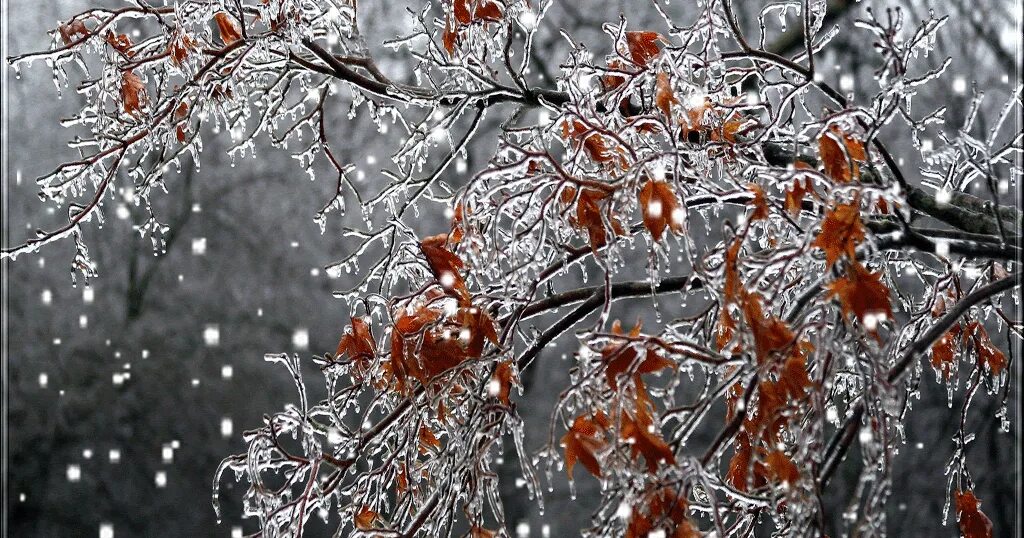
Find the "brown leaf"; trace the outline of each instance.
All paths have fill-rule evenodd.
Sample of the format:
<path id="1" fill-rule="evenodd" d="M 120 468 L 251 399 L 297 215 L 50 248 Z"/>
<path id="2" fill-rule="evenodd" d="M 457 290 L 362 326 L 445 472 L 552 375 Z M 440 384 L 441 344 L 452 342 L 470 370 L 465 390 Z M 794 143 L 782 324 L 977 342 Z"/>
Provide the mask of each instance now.
<path id="1" fill-rule="evenodd" d="M 794 334 L 783 320 L 771 315 L 765 316 L 759 295 L 755 293 L 749 293 L 744 297 L 743 306 L 744 317 L 753 334 L 755 345 L 755 351 L 759 364 L 765 363 L 773 354 L 783 350 L 794 343 Z"/>
<path id="2" fill-rule="evenodd" d="M 846 183 L 859 177 L 859 168 L 858 161 L 863 162 L 867 160 L 867 156 L 863 143 L 853 137 L 842 132 L 838 126 L 832 125 L 828 132 L 822 134 L 819 139 L 819 154 L 824 167 L 825 173 L 837 182 Z"/>
<path id="3" fill-rule="evenodd" d="M 501 6 L 497 2 L 490 0 L 480 0 L 473 14 L 474 19 L 489 22 L 499 22 L 502 18 Z"/>
<path id="4" fill-rule="evenodd" d="M 747 188 L 754 194 L 754 197 L 750 203 L 754 208 L 749 218 L 750 222 L 766 219 L 769 217 L 769 208 L 766 196 L 763 188 L 756 184 L 750 183 Z"/>
<path id="5" fill-rule="evenodd" d="M 419 436 L 420 454 L 428 454 L 433 449 L 438 449 L 441 447 L 441 443 L 432 430 L 425 426 L 421 426 L 419 432 Z"/>
<path id="6" fill-rule="evenodd" d="M 639 201 L 643 215 L 643 221 L 655 242 L 660 241 L 667 226 L 673 233 L 681 233 L 683 229 L 683 215 L 681 206 L 672 188 L 668 183 L 663 181 L 649 180 L 644 185 L 639 194 Z"/>
<path id="7" fill-rule="evenodd" d="M 980 510 L 980 501 L 971 490 L 963 491 L 957 490 L 955 493 L 955 500 L 960 530 L 964 538 L 991 538 L 992 534 L 992 524 L 988 517 Z"/>
<path id="8" fill-rule="evenodd" d="M 623 411 L 620 429 L 622 439 L 630 443 L 632 456 L 635 461 L 639 455 L 643 455 L 649 472 L 653 473 L 657 472 L 658 466 L 663 463 L 670 465 L 675 464 L 674 453 L 654 427 L 647 421 L 632 417 L 627 413 Z"/>
<path id="9" fill-rule="evenodd" d="M 242 37 L 240 28 L 232 16 L 227 13 L 222 11 L 215 14 L 214 16 L 219 32 L 221 39 L 225 45 L 229 45 L 241 39 Z"/>
<path id="10" fill-rule="evenodd" d="M 355 370 L 360 376 L 367 371 L 371 362 L 376 355 L 376 343 L 373 337 L 368 324 L 362 318 L 352 317 L 350 330 L 343 335 L 339 342 L 335 355 L 336 359 L 346 354 L 355 365 Z"/>
<path id="11" fill-rule="evenodd" d="M 641 67 L 646 67 L 649 61 L 658 55 L 660 51 L 659 41 L 664 41 L 664 39 L 659 33 L 651 31 L 627 31 L 625 36 L 630 56 L 633 62 Z"/>
<path id="12" fill-rule="evenodd" d="M 855 248 L 865 239 L 865 231 L 860 218 L 858 201 L 847 204 L 838 204 L 834 209 L 830 210 L 821 224 L 820 231 L 812 246 L 822 249 L 825 253 L 827 266 L 831 267 L 844 253 L 851 259 L 855 259 Z"/>
<path id="13" fill-rule="evenodd" d="M 124 34 L 116 34 L 112 31 L 108 31 L 105 37 L 107 44 L 125 56 L 129 56 L 133 55 L 131 48 L 133 44 L 130 38 Z"/>
<path id="14" fill-rule="evenodd" d="M 517 376 L 513 370 L 511 361 L 506 360 L 499 363 L 495 371 L 492 383 L 496 383 L 498 388 L 496 396 L 505 406 L 510 406 L 510 394 L 512 384 L 518 382 Z"/>
<path id="15" fill-rule="evenodd" d="M 672 118 L 671 109 L 671 105 L 679 103 L 672 87 L 670 75 L 666 72 L 659 72 L 656 81 L 655 102 L 657 106 L 670 122 Z"/>
<path id="16" fill-rule="evenodd" d="M 779 450 L 774 450 L 768 454 L 765 460 L 765 474 L 768 479 L 778 483 L 796 484 L 799 479 L 800 475 L 798 468 L 785 453 Z"/>
<path id="17" fill-rule="evenodd" d="M 85 38 L 90 35 L 90 31 L 86 26 L 83 21 L 75 19 L 57 27 L 65 46 L 70 46 L 79 38 Z"/>
<path id="18" fill-rule="evenodd" d="M 124 111 L 129 114 L 133 115 L 140 111 L 142 106 L 146 101 L 146 91 L 145 86 L 141 79 L 130 70 L 122 72 L 121 97 Z"/>
<path id="19" fill-rule="evenodd" d="M 854 260 L 847 268 L 846 274 L 829 285 L 829 296 L 838 296 L 844 317 L 852 313 L 873 334 L 878 338 L 877 323 L 883 319 L 892 319 L 893 315 L 889 295 L 889 290 L 881 281 L 881 272 L 869 272 L 859 261 Z"/>
<path id="20" fill-rule="evenodd" d="M 795 218 L 799 217 L 802 210 L 804 199 L 808 193 L 815 194 L 811 180 L 805 177 L 798 177 L 786 192 L 784 204 L 785 209 Z M 798 169 L 800 164 L 808 165 L 798 160 Z"/>
<path id="21" fill-rule="evenodd" d="M 420 245 L 422 251 L 430 268 L 438 282 L 445 290 L 456 293 L 464 299 L 468 299 L 469 293 L 461 273 L 465 263 L 447 248 L 447 234 L 438 234 L 424 239 Z"/>
<path id="22" fill-rule="evenodd" d="M 355 515 L 355 525 L 358 530 L 365 531 L 373 530 L 375 522 L 379 519 L 378 513 L 373 511 L 367 506 L 363 505 Z"/>
<path id="23" fill-rule="evenodd" d="M 572 479 L 574 465 L 579 462 L 594 476 L 601 478 L 601 468 L 595 453 L 601 450 L 605 445 L 603 435 L 609 424 L 603 413 L 599 412 L 590 418 L 583 415 L 577 417 L 569 430 L 563 437 L 561 442 L 564 449 L 567 474 Z"/>
<path id="24" fill-rule="evenodd" d="M 971 337 L 975 344 L 979 364 L 983 364 L 988 366 L 990 371 L 993 376 L 999 376 L 1008 364 L 1007 358 L 993 343 L 983 325 L 977 321 L 973 321 L 968 324 L 967 334 L 971 335 Z"/>
<path id="25" fill-rule="evenodd" d="M 942 372 L 946 380 L 951 379 L 953 372 L 953 367 L 956 362 L 956 356 L 959 345 L 960 336 L 962 332 L 962 326 L 958 323 L 952 327 L 932 345 L 932 355 L 931 362 L 932 366 Z"/>

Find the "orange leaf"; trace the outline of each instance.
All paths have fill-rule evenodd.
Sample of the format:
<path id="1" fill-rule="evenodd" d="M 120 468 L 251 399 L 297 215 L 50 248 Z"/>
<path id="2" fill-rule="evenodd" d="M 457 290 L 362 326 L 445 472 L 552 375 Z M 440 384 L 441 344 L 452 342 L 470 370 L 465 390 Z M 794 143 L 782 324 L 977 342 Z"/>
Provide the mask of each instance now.
<path id="1" fill-rule="evenodd" d="M 469 4 L 469 0 L 454 0 L 453 7 L 455 18 L 460 24 L 467 25 L 472 22 L 472 17 Z"/>
<path id="2" fill-rule="evenodd" d="M 988 517 L 980 510 L 980 501 L 971 490 L 963 491 L 955 491 L 955 502 L 959 521 L 959 525 L 963 538 L 991 538 L 992 534 L 992 524 Z"/>
<path id="3" fill-rule="evenodd" d="M 145 86 L 141 79 L 130 70 L 122 72 L 121 97 L 124 111 L 129 114 L 134 114 L 140 111 L 142 105 L 146 100 L 146 91 Z"/>
<path id="4" fill-rule="evenodd" d="M 463 261 L 446 247 L 447 239 L 447 234 L 438 234 L 424 239 L 420 245 L 421 249 L 434 276 L 444 289 L 450 292 L 455 292 L 464 299 L 468 299 L 469 295 L 465 282 L 461 274 L 464 265 Z"/>
<path id="5" fill-rule="evenodd" d="M 769 217 L 769 208 L 766 196 L 763 189 L 758 185 L 752 183 L 748 185 L 748 189 L 754 194 L 754 197 L 750 203 L 753 205 L 754 209 L 749 218 L 750 222 L 766 219 Z"/>
<path id="6" fill-rule="evenodd" d="M 651 234 L 655 242 L 660 241 L 666 227 L 675 233 L 681 233 L 683 229 L 683 210 L 671 187 L 667 182 L 661 181 L 649 180 L 640 191 L 639 200 L 643 215 L 644 224 Z"/>
<path id="7" fill-rule="evenodd" d="M 932 346 L 932 354 L 931 363 L 933 367 L 940 370 L 943 374 L 945 379 L 948 380 L 952 377 L 953 371 L 953 367 L 956 361 L 956 353 L 960 336 L 962 332 L 962 326 L 958 323 L 952 327 L 937 341 Z"/>
<path id="8" fill-rule="evenodd" d="M 1006 356 L 994 345 L 984 327 L 977 321 L 972 321 L 968 326 L 968 334 L 971 334 L 974 341 L 979 363 L 982 364 L 987 364 L 993 376 L 999 376 L 1001 372 L 1005 369 L 1008 363 Z"/>
<path id="9" fill-rule="evenodd" d="M 837 126 L 832 125 L 827 133 L 823 133 L 819 139 L 819 152 L 826 174 L 836 181 L 842 183 L 846 183 L 859 177 L 859 166 L 856 161 L 867 161 L 867 156 L 863 143 L 856 139 L 842 132 Z"/>
<path id="10" fill-rule="evenodd" d="M 367 506 L 363 504 L 355 516 L 355 525 L 358 530 L 364 531 L 368 531 L 374 528 L 375 523 L 379 517 L 378 513 L 373 511 Z"/>
<path id="11" fill-rule="evenodd" d="M 631 444 L 632 457 L 635 461 L 639 455 L 643 455 L 649 472 L 656 473 L 660 463 L 675 464 L 674 454 L 671 449 L 652 425 L 643 420 L 638 420 L 623 411 L 621 427 L 621 438 Z"/>
<path id="12" fill-rule="evenodd" d="M 830 267 L 838 260 L 841 255 L 845 254 L 851 259 L 855 259 L 855 248 L 865 239 L 865 231 L 860 218 L 858 203 L 856 201 L 848 204 L 839 204 L 827 214 L 821 225 L 821 231 L 811 246 L 821 248 L 825 253 L 827 266 Z"/>
<path id="13" fill-rule="evenodd" d="M 516 375 L 512 368 L 512 362 L 507 360 L 499 363 L 496 369 L 492 380 L 497 386 L 497 390 L 495 396 L 506 406 L 510 406 L 510 393 L 512 384 L 517 381 Z"/>
<path id="14" fill-rule="evenodd" d="M 225 45 L 229 45 L 241 39 L 242 37 L 240 29 L 233 17 L 225 12 L 219 12 L 214 15 L 221 39 Z"/>
<path id="15" fill-rule="evenodd" d="M 671 112 L 671 105 L 680 103 L 675 95 L 672 86 L 670 76 L 667 72 L 659 72 L 656 81 L 656 86 L 655 101 L 656 105 L 670 121 L 672 117 Z"/>
<path id="16" fill-rule="evenodd" d="M 779 450 L 770 452 L 765 460 L 765 473 L 766 477 L 776 482 L 795 484 L 799 479 L 799 471 L 796 466 L 785 453 Z"/>
<path id="17" fill-rule="evenodd" d="M 601 469 L 595 453 L 604 447 L 605 443 L 601 437 L 608 426 L 607 417 L 600 411 L 591 418 L 582 415 L 577 417 L 570 429 L 563 437 L 561 441 L 565 451 L 566 468 L 568 476 L 572 478 L 574 465 L 579 461 L 593 476 L 602 477 Z"/>
<path id="18" fill-rule="evenodd" d="M 60 25 L 58 28 L 60 35 L 65 46 L 69 46 L 76 41 L 77 37 L 85 38 L 89 36 L 90 32 L 82 20 L 73 20 L 68 23 Z"/>
<path id="19" fill-rule="evenodd" d="M 805 196 L 809 193 L 814 194 L 814 190 L 810 179 L 806 178 L 797 178 L 786 192 L 784 204 L 785 209 L 795 218 L 799 216 L 802 210 L 803 203 Z M 806 166 L 802 161 L 798 161 L 798 169 L 800 164 Z"/>
<path id="20" fill-rule="evenodd" d="M 421 426 L 419 432 L 419 441 L 421 454 L 427 454 L 432 449 L 440 449 L 441 443 L 435 435 L 432 430 L 425 426 Z"/>
<path id="21" fill-rule="evenodd" d="M 889 297 L 889 290 L 881 281 L 881 272 L 869 272 L 860 262 L 853 260 L 849 266 L 845 275 L 829 285 L 829 296 L 838 296 L 844 317 L 852 313 L 873 334 L 878 338 L 877 323 L 882 319 L 892 319 L 893 315 Z"/>
<path id="22" fill-rule="evenodd" d="M 446 23 L 444 31 L 442 35 L 442 43 L 449 56 L 449 57 L 453 56 L 457 45 L 459 35 L 451 23 L 451 21 L 446 18 Z"/>
<path id="23" fill-rule="evenodd" d="M 642 67 L 646 67 L 649 60 L 657 56 L 660 51 L 660 46 L 657 41 L 664 41 L 664 39 L 659 33 L 651 31 L 628 31 L 625 36 L 630 55 L 634 63 Z"/>

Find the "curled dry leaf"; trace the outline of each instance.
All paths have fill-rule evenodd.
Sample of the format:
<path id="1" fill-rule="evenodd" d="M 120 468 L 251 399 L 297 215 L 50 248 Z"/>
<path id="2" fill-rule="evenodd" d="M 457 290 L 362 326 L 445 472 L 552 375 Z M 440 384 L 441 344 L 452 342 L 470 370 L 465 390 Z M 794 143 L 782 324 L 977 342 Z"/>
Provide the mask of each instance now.
<path id="1" fill-rule="evenodd" d="M 672 117 L 671 106 L 680 103 L 673 90 L 669 73 L 663 71 L 658 73 L 656 80 L 655 99 L 656 106 L 660 109 L 667 119 L 671 121 Z"/>
<path id="2" fill-rule="evenodd" d="M 81 38 L 82 39 L 86 38 L 90 35 L 90 31 L 82 20 L 75 19 L 59 26 L 58 30 L 65 46 L 70 46 Z"/>

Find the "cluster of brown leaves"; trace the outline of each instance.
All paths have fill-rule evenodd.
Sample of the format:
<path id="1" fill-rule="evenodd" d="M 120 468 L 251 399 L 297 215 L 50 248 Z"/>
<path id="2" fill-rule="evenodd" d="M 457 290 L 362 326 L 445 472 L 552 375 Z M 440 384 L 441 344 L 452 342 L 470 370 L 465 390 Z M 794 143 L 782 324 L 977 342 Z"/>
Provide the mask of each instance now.
<path id="1" fill-rule="evenodd" d="M 623 330 L 620 321 L 613 323 L 612 334 L 622 338 L 606 345 L 600 352 L 608 387 L 614 391 L 628 392 L 632 397 L 632 409 L 623 409 L 619 418 L 618 428 L 619 436 L 630 448 L 631 459 L 637 462 L 642 455 L 650 473 L 656 472 L 660 464 L 675 464 L 674 453 L 661 436 L 654 422 L 654 405 L 641 376 L 674 367 L 675 363 L 664 357 L 653 347 L 646 345 L 640 350 L 634 342 L 643 339 L 639 322 L 627 335 Z M 601 409 L 588 416 L 584 414 L 576 418 L 572 426 L 562 439 L 568 472 L 571 478 L 574 464 L 579 461 L 595 476 L 602 477 L 596 453 L 606 446 L 605 434 L 611 431 L 611 421 Z M 622 376 L 629 380 L 628 387 L 620 386 Z"/>
<path id="2" fill-rule="evenodd" d="M 625 169 L 628 165 L 625 157 L 626 151 L 613 141 L 614 149 L 609 147 L 608 137 L 605 136 L 577 120 L 566 120 L 562 125 L 562 138 L 570 142 L 573 148 L 577 151 L 581 146 L 591 160 L 601 165 L 608 166 L 616 165 L 620 169 Z"/>
<path id="3" fill-rule="evenodd" d="M 675 538 L 696 538 L 702 535 L 699 531 L 690 521 L 688 517 L 688 503 L 686 497 L 680 494 L 673 488 L 665 487 L 659 489 L 645 497 L 643 506 L 633 510 L 626 531 L 626 538 L 643 538 L 651 535 L 656 528 L 669 531 L 663 535 Z"/>
<path id="4" fill-rule="evenodd" d="M 941 372 L 946 380 L 952 379 L 957 358 L 968 343 L 972 344 L 977 360 L 978 367 L 987 369 L 994 376 L 999 376 L 1006 367 L 1008 363 L 1006 356 L 993 343 L 983 325 L 979 321 L 973 320 L 968 322 L 955 324 L 941 337 L 932 346 L 931 365 Z"/>
<path id="5" fill-rule="evenodd" d="M 487 24 L 501 21 L 503 17 L 503 9 L 501 4 L 494 0 L 452 0 L 452 12 L 446 16 L 446 22 L 444 31 L 442 35 L 442 43 L 449 56 L 453 56 L 461 37 L 461 30 L 466 27 L 476 22 Z"/>

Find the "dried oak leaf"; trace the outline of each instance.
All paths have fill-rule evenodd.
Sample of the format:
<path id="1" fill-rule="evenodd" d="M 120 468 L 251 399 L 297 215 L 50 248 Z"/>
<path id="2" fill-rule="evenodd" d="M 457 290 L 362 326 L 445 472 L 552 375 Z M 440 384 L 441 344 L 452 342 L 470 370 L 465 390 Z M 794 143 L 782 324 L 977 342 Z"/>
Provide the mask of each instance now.
<path id="1" fill-rule="evenodd" d="M 625 342 L 610 343 L 602 349 L 602 359 L 606 366 L 605 373 L 608 385 L 614 390 L 618 389 L 617 378 L 624 373 L 631 370 L 633 378 L 639 378 L 640 375 L 656 372 L 666 368 L 675 367 L 675 363 L 663 357 L 651 348 L 643 350 L 644 356 L 643 361 L 639 360 L 641 351 Z M 613 322 L 612 333 L 625 337 L 620 320 Z M 627 334 L 631 338 L 638 338 L 641 333 L 641 323 L 639 323 Z"/>
<path id="2" fill-rule="evenodd" d="M 108 31 L 105 37 L 105 41 L 114 49 L 126 56 L 130 56 L 133 55 L 131 48 L 133 44 L 129 36 L 122 34 L 116 34 L 112 31 Z"/>
<path id="3" fill-rule="evenodd" d="M 225 12 L 217 12 L 214 16 L 219 32 L 220 37 L 225 45 L 229 45 L 241 39 L 242 37 L 240 28 L 232 16 Z"/>
<path id="4" fill-rule="evenodd" d="M 797 177 L 794 181 L 790 188 L 786 190 L 784 205 L 785 209 L 795 218 L 799 216 L 802 210 L 804 199 L 808 193 L 815 194 L 811 180 L 805 177 Z M 810 167 L 802 161 L 797 161 L 796 168 L 801 169 Z"/>
<path id="5" fill-rule="evenodd" d="M 786 454 L 779 450 L 774 450 L 768 454 L 764 462 L 766 478 L 774 482 L 779 483 L 796 484 L 799 479 L 800 475 L 798 468 Z"/>
<path id="6" fill-rule="evenodd" d="M 432 430 L 426 426 L 421 426 L 419 432 L 419 449 L 421 454 L 426 454 L 433 450 L 440 449 L 441 443 Z"/>
<path id="7" fill-rule="evenodd" d="M 980 509 L 980 501 L 971 490 L 963 491 L 957 490 L 955 493 L 955 500 L 959 523 L 959 525 L 963 538 L 991 538 L 993 530 L 991 521 Z"/>
<path id="8" fill-rule="evenodd" d="M 577 417 L 567 433 L 563 436 L 561 443 L 564 449 L 567 474 L 572 479 L 574 466 L 577 462 L 581 464 L 594 476 L 601 477 L 601 468 L 596 456 L 596 452 L 600 451 L 606 444 L 603 437 L 610 424 L 603 412 L 599 411 L 590 417 L 583 415 Z"/>
<path id="9" fill-rule="evenodd" d="M 584 187 L 579 193 L 576 203 L 576 215 L 569 220 L 573 225 L 587 232 L 591 247 L 594 252 L 605 246 L 608 240 L 608 235 L 602 214 L 601 202 L 609 197 L 609 192 Z M 625 231 L 617 217 L 612 214 L 609 218 L 614 236 L 624 234 Z M 569 203 L 573 198 L 577 198 L 576 191 L 573 187 L 562 190 L 561 199 L 563 203 Z"/>
<path id="10" fill-rule="evenodd" d="M 855 259 L 855 248 L 865 239 L 865 230 L 861 221 L 858 201 L 850 203 L 839 204 L 829 211 L 821 224 L 821 230 L 812 245 L 823 250 L 826 258 L 826 266 L 831 267 L 844 253 L 851 259 Z"/>
<path id="11" fill-rule="evenodd" d="M 672 188 L 668 183 L 663 181 L 649 180 L 644 185 L 639 194 L 639 201 L 642 211 L 644 224 L 651 234 L 654 241 L 657 242 L 661 240 L 666 227 L 674 233 L 683 233 L 683 210 Z"/>
<path id="12" fill-rule="evenodd" d="M 755 351 L 759 364 L 762 364 L 770 358 L 772 354 L 784 350 L 794 342 L 794 334 L 786 323 L 776 316 L 764 314 L 760 296 L 755 293 L 747 293 L 743 301 L 743 311 L 745 319 L 753 335 L 755 344 Z"/>
<path id="13" fill-rule="evenodd" d="M 829 296 L 838 297 L 844 317 L 852 313 L 872 334 L 878 337 L 877 325 L 880 320 L 893 318 L 888 288 L 881 281 L 881 272 L 871 272 L 858 261 L 854 260 L 848 267 L 845 275 L 828 285 Z"/>
<path id="14" fill-rule="evenodd" d="M 633 62 L 641 67 L 646 67 L 649 61 L 658 55 L 660 51 L 659 41 L 664 41 L 664 39 L 659 33 L 651 31 L 627 31 L 625 36 L 630 56 Z"/>
<path id="15" fill-rule="evenodd" d="M 819 153 L 826 174 L 836 182 L 847 183 L 859 177 L 859 163 L 868 160 L 863 143 L 857 139 L 841 131 L 838 126 L 832 125 L 828 132 L 822 134 L 819 138 Z"/>

